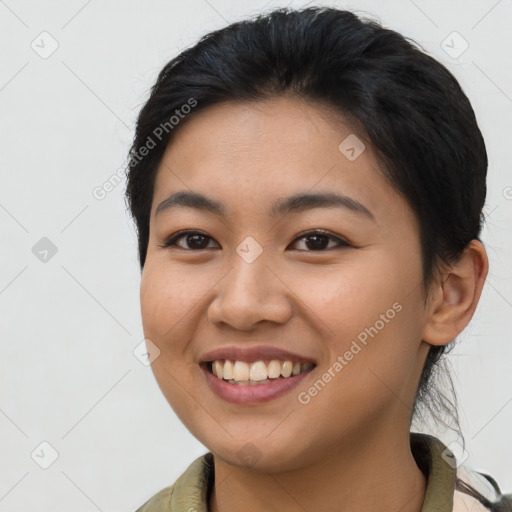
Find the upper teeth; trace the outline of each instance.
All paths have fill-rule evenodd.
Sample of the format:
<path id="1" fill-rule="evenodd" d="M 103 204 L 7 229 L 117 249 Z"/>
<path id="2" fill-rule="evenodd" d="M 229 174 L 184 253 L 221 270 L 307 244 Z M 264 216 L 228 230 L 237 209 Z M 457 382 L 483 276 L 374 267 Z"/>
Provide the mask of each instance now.
<path id="1" fill-rule="evenodd" d="M 297 362 L 295 364 L 288 360 L 284 361 L 272 360 L 267 365 L 262 360 L 250 363 L 242 361 L 220 360 L 214 360 L 212 366 L 212 371 L 218 378 L 222 378 L 226 380 L 245 381 L 262 381 L 268 378 L 273 379 L 281 377 L 286 378 L 300 373 L 313 367 L 314 363 L 303 363 Z"/>

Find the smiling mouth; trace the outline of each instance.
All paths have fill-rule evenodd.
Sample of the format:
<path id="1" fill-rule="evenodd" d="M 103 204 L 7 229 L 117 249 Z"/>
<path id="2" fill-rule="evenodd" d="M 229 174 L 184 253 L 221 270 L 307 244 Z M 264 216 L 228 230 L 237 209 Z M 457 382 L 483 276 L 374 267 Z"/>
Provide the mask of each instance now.
<path id="1" fill-rule="evenodd" d="M 219 379 L 230 384 L 248 386 L 267 384 L 280 380 L 286 380 L 313 369 L 316 365 L 310 362 L 294 362 L 287 360 L 261 360 L 248 363 L 244 361 L 221 359 L 202 363 L 209 372 Z"/>

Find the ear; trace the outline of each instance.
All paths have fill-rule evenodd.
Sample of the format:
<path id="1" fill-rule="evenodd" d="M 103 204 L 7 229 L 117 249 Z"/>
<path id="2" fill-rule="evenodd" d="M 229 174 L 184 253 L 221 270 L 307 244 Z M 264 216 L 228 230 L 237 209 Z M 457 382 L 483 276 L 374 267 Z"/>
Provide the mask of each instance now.
<path id="1" fill-rule="evenodd" d="M 457 336 L 467 325 L 471 319 L 478 304 L 488 271 L 488 258 L 483 244 L 477 240 L 472 240 L 458 260 L 440 271 L 438 276 L 430 288 L 425 312 L 426 316 L 426 322 L 422 335 L 422 339 L 431 345 L 445 345 L 454 340 Z"/>

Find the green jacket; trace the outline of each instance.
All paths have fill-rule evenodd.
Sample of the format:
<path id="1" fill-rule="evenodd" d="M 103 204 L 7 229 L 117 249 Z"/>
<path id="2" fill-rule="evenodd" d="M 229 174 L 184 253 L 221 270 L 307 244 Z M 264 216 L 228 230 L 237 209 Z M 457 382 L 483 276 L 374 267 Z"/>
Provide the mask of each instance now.
<path id="1" fill-rule="evenodd" d="M 469 472 L 464 476 L 460 466 L 457 470 L 452 453 L 441 441 L 431 435 L 410 432 L 411 450 L 418 465 L 428 478 L 425 498 L 421 512 L 512 512 L 512 494 L 503 495 L 494 479 L 485 473 Z M 213 454 L 209 452 L 195 460 L 177 480 L 174 484 L 161 490 L 135 512 L 208 512 L 208 497 L 213 481 Z"/>

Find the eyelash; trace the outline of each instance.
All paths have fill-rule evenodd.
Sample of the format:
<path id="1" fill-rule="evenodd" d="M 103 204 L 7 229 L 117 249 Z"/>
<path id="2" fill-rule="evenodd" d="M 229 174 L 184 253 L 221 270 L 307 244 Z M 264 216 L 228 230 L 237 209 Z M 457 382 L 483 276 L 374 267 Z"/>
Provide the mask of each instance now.
<path id="1" fill-rule="evenodd" d="M 337 248 L 343 248 L 352 247 L 352 245 L 346 241 L 327 232 L 322 230 L 312 230 L 300 234 L 293 240 L 292 244 L 301 239 L 317 235 L 323 236 L 338 243 Z M 163 244 L 158 244 L 159 247 L 168 248 L 176 245 L 178 240 L 187 236 L 200 235 L 208 239 L 213 240 L 213 238 L 200 231 L 189 230 L 185 230 L 175 233 L 165 240 Z M 305 252 L 325 252 L 333 249 L 332 247 L 318 250 L 302 250 Z M 195 252 L 204 250 L 207 248 L 197 249 L 186 249 L 177 245 L 178 248 Z"/>

